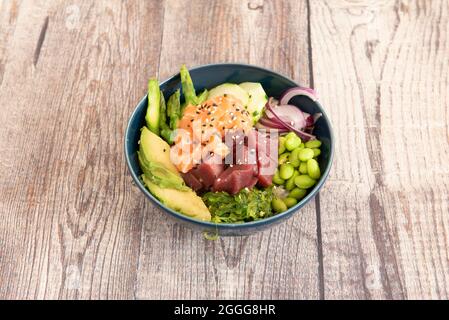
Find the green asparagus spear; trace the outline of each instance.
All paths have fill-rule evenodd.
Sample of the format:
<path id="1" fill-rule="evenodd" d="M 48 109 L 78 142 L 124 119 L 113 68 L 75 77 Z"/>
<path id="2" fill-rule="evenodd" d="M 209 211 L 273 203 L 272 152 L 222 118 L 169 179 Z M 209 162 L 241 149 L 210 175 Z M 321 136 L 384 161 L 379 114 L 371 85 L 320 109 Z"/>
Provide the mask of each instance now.
<path id="1" fill-rule="evenodd" d="M 161 90 L 160 93 L 160 113 L 159 124 L 161 129 L 164 125 L 167 125 L 167 116 L 166 112 L 167 112 L 166 108 L 166 104 L 164 95 L 163 94 Z"/>
<path id="2" fill-rule="evenodd" d="M 179 89 L 175 91 L 175 93 L 170 96 L 167 105 L 167 113 L 170 119 L 169 122 L 171 130 L 175 130 L 181 117 L 180 96 L 180 91 Z"/>
<path id="3" fill-rule="evenodd" d="M 173 143 L 173 130 L 172 130 L 168 127 L 161 129 L 160 135 L 168 144 L 172 145 Z"/>
<path id="4" fill-rule="evenodd" d="M 196 105 L 197 103 L 197 99 L 194 86 L 190 75 L 188 70 L 185 65 L 182 65 L 180 71 L 181 80 L 182 88 L 184 96 L 186 103 L 186 105 L 191 104 Z"/>
<path id="5" fill-rule="evenodd" d="M 172 131 L 168 125 L 167 122 L 167 113 L 165 100 L 164 96 L 162 92 L 160 92 L 160 124 L 159 122 L 160 128 L 160 136 L 166 141 L 170 144 L 172 144 L 172 136 L 171 138 Z"/>
<path id="6" fill-rule="evenodd" d="M 185 101 L 181 104 L 181 115 L 185 114 L 184 113 L 184 109 L 185 109 L 187 105 Z"/>
<path id="7" fill-rule="evenodd" d="M 160 93 L 159 84 L 157 79 L 150 79 L 148 85 L 148 103 L 147 112 L 145 117 L 147 126 L 154 134 L 159 134 L 160 114 Z"/>
<path id="8" fill-rule="evenodd" d="M 207 99 L 208 95 L 208 91 L 206 88 L 197 98 L 197 104 L 201 104 L 202 103 Z"/>

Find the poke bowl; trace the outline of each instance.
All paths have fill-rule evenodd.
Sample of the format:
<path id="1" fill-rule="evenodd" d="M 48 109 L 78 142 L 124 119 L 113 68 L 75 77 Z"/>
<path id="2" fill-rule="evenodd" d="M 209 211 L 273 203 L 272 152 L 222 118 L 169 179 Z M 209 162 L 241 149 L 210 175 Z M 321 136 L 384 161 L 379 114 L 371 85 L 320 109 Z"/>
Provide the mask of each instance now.
<path id="1" fill-rule="evenodd" d="M 301 208 L 313 199 L 326 182 L 332 163 L 334 150 L 334 140 L 330 121 L 313 90 L 302 87 L 289 78 L 274 71 L 251 65 L 232 63 L 221 63 L 198 66 L 188 69 L 183 65 L 180 72 L 163 81 L 151 79 L 148 84 L 148 94 L 138 103 L 129 120 L 125 134 L 125 158 L 133 180 L 142 193 L 168 216 L 189 227 L 203 232 L 208 236 L 245 236 L 274 226 L 301 212 Z M 213 129 L 214 134 L 204 137 L 206 129 Z M 237 149 L 240 143 L 244 151 Z"/>

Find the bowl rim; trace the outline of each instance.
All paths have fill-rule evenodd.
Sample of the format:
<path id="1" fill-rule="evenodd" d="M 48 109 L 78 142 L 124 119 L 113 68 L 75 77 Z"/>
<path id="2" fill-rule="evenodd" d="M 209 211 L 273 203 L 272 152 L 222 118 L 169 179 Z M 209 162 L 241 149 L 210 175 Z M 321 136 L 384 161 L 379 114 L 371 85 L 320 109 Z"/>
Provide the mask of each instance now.
<path id="1" fill-rule="evenodd" d="M 217 223 L 199 220 L 176 211 L 166 206 L 148 191 L 140 180 L 136 173 L 132 170 L 130 155 L 127 148 L 129 141 L 128 137 L 130 136 L 131 124 L 135 118 L 140 105 L 146 100 L 147 96 L 146 94 L 136 106 L 129 119 L 127 125 L 125 132 L 124 147 L 126 161 L 128 168 L 135 183 L 142 192 L 160 208 L 169 213 L 176 218 L 192 223 L 205 228 L 226 229 L 230 230 L 245 229 L 251 227 L 255 227 L 273 223 L 285 217 L 289 217 L 304 206 L 315 197 L 326 181 L 333 163 L 335 139 L 331 122 L 319 100 L 314 102 L 321 111 L 322 116 L 329 126 L 330 140 L 330 156 L 326 167 L 320 179 L 313 189 L 302 199 L 294 206 L 279 214 L 274 215 L 270 217 L 254 221 L 242 223 Z M 251 68 L 270 73 L 275 76 L 280 77 L 298 86 L 298 83 L 285 75 L 266 68 L 244 63 L 225 62 L 223 63 L 214 63 L 199 65 L 189 68 L 189 71 L 218 66 L 231 66 Z M 179 71 L 159 83 L 161 86 L 179 76 Z"/>

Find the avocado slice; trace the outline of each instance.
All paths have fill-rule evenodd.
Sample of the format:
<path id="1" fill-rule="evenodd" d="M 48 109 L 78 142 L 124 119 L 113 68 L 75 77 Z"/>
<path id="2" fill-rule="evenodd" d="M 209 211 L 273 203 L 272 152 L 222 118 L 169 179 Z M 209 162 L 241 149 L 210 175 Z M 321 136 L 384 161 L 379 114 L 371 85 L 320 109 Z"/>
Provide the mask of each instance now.
<path id="1" fill-rule="evenodd" d="M 160 94 L 159 84 L 157 79 L 150 79 L 148 85 L 148 101 L 147 112 L 145 117 L 146 123 L 149 129 L 153 132 L 158 135 L 160 128 L 160 119 L 161 105 L 160 107 L 161 100 Z"/>
<path id="2" fill-rule="evenodd" d="M 141 131 L 140 148 L 138 154 L 140 165 L 144 174 L 140 177 L 151 193 L 159 199 L 163 204 L 172 209 L 197 219 L 205 221 L 210 221 L 211 217 L 210 213 L 203 201 L 192 189 L 185 185 L 180 174 L 170 160 L 170 147 L 165 141 L 145 127 Z"/>
<path id="3" fill-rule="evenodd" d="M 138 153 L 138 157 L 140 165 L 145 176 L 153 182 L 162 187 L 167 188 L 171 188 L 185 191 L 189 189 L 185 184 L 183 179 L 178 175 L 169 170 L 163 165 L 159 163 L 155 162 L 151 162 L 146 159 L 141 149 Z"/>
<path id="4" fill-rule="evenodd" d="M 231 83 L 224 83 L 210 90 L 209 94 L 208 95 L 208 99 L 210 99 L 218 96 L 231 95 L 236 98 L 240 100 L 242 102 L 243 106 L 247 106 L 249 100 L 249 96 L 247 92 L 240 87 L 239 85 Z"/>
<path id="5" fill-rule="evenodd" d="M 179 172 L 173 164 L 170 159 L 170 147 L 168 143 L 145 127 L 143 127 L 141 132 L 140 145 L 140 149 L 144 156 L 149 162 L 160 163 L 164 165 L 167 169 L 179 176 L 180 176 Z"/>
<path id="6" fill-rule="evenodd" d="M 187 191 L 182 191 L 168 188 L 164 188 L 154 183 L 144 175 L 142 175 L 142 179 L 144 183 L 153 195 L 159 199 L 163 204 L 172 209 L 180 212 L 188 216 L 204 221 L 211 221 L 211 215 L 208 209 L 201 198 L 191 189 Z"/>

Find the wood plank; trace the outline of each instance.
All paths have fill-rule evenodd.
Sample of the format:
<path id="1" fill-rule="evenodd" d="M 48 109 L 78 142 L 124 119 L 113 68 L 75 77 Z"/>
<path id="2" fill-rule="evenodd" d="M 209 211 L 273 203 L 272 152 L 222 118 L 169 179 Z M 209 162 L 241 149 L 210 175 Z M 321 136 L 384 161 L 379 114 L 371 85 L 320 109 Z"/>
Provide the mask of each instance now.
<path id="1" fill-rule="evenodd" d="M 311 34 L 315 85 L 333 121 L 337 144 L 334 166 L 329 180 L 322 193 L 321 210 L 324 264 L 325 298 L 449 299 L 449 195 L 449 115 L 449 79 L 447 75 L 449 51 L 449 2 L 444 0 L 426 1 L 365 1 L 311 1 Z"/>
<path id="2" fill-rule="evenodd" d="M 1 1 L 0 4 L 0 85 L 1 85 L 6 62 L 8 58 L 6 54 L 5 54 L 10 40 L 14 33 L 21 1 Z"/>
<path id="3" fill-rule="evenodd" d="M 0 298 L 79 298 L 134 298 L 144 201 L 139 191 L 133 187 L 125 165 L 123 153 L 123 135 L 127 120 L 137 101 L 144 95 L 147 75 L 157 72 L 163 11 L 159 1 L 122 2 L 116 1 L 72 1 L 68 2 L 28 1 L 2 1 L 0 40 L 7 39 L 0 49 L 2 81 L 0 87 L 1 121 L 0 132 L 0 247 Z M 12 30 L 4 32 L 3 26 L 10 22 Z"/>
<path id="4" fill-rule="evenodd" d="M 205 240 L 200 233 L 194 232 L 166 219 L 166 215 L 147 202 L 145 206 L 145 217 L 137 286 L 137 297 L 160 299 L 178 298 L 183 299 L 208 298 L 226 299 L 261 298 L 319 298 L 319 290 L 317 240 L 315 207 L 313 203 L 305 207 L 298 215 L 279 226 L 252 236 L 240 238 L 224 238 L 214 242 Z M 163 39 L 159 75 L 160 80 L 176 72 L 183 62 L 189 66 L 222 61 L 251 63 L 274 69 L 289 76 L 306 85 L 309 83 L 307 29 L 307 6 L 305 1 L 212 1 L 206 0 L 190 2 L 188 11 L 181 1 L 167 0 L 165 6 Z"/>

